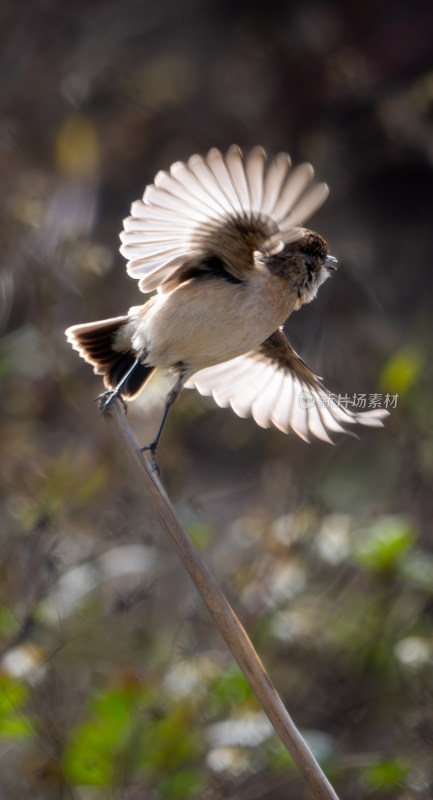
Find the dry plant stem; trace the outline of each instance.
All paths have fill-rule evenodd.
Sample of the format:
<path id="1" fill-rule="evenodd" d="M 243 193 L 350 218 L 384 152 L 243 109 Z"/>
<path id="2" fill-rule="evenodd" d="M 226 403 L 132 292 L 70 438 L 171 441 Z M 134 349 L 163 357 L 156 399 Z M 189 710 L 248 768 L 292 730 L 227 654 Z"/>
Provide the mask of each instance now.
<path id="1" fill-rule="evenodd" d="M 320 800 L 338 800 L 338 797 L 296 727 L 265 670 L 250 640 L 222 591 L 198 553 L 185 530 L 179 521 L 163 488 L 139 446 L 126 420 L 118 399 L 112 401 L 104 413 L 116 426 L 130 454 L 139 467 L 146 496 L 156 516 L 178 553 L 184 565 L 204 600 L 231 652 L 285 747 L 304 776 L 316 798 Z"/>

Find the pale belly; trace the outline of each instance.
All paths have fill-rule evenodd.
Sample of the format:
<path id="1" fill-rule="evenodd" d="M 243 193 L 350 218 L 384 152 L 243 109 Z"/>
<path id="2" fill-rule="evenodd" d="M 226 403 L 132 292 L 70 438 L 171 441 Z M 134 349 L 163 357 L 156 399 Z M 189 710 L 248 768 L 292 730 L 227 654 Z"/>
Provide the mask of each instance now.
<path id="1" fill-rule="evenodd" d="M 156 295 L 145 306 L 130 309 L 131 319 L 128 327 L 134 350 L 147 350 L 146 362 L 159 367 L 171 367 L 182 362 L 189 370 L 193 371 L 225 361 L 247 352 L 258 346 L 282 324 L 293 309 L 295 301 L 286 282 L 278 278 L 270 278 L 268 273 L 266 281 L 258 282 L 255 286 L 230 283 L 220 280 L 185 283 L 169 295 Z"/>

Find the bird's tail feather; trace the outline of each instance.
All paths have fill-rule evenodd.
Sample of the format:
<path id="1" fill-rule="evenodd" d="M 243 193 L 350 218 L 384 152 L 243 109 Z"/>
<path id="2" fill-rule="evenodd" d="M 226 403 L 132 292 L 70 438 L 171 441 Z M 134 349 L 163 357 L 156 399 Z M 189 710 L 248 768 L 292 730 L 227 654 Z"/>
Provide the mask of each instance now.
<path id="1" fill-rule="evenodd" d="M 121 384 L 121 394 L 126 399 L 131 399 L 137 395 L 154 372 L 155 367 L 137 363 L 133 370 L 137 355 L 132 349 L 122 350 L 115 346 L 120 329 L 128 322 L 128 315 L 86 324 L 73 326 L 67 329 L 66 334 L 67 339 L 82 358 L 94 367 L 94 372 L 104 376 L 104 383 L 107 389 L 114 390 Z M 130 370 L 130 374 L 122 384 L 122 381 Z"/>

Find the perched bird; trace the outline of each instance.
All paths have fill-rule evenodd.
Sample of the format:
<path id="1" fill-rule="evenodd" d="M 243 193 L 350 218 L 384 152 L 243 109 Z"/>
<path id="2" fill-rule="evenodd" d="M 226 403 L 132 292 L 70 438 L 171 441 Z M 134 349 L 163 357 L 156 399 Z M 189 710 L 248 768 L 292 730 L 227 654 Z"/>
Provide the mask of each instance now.
<path id="1" fill-rule="evenodd" d="M 329 254 L 325 239 L 301 225 L 327 199 L 327 184 L 312 182 L 314 171 L 309 163 L 292 168 L 288 154 L 280 153 L 268 163 L 264 149 L 256 147 L 244 157 L 239 147 L 232 145 L 224 157 L 218 149 L 211 149 L 205 157 L 194 155 L 185 163 L 175 162 L 168 172 L 160 171 L 141 199 L 134 202 L 121 234 L 121 253 L 128 259 L 127 270 L 145 294 L 157 290 L 143 305 L 132 307 L 125 316 L 71 327 L 66 331 L 67 339 L 98 375 L 102 373 L 107 391 L 102 397 L 105 405 L 116 396 L 129 400 L 136 397 L 157 367 L 169 371 L 175 378 L 155 440 L 143 449 L 150 449 L 156 469 L 156 449 L 167 412 L 184 386 L 214 397 L 219 406 L 230 406 L 241 418 L 250 414 L 262 428 L 272 424 L 285 433 L 291 428 L 307 442 L 310 434 L 330 442 L 329 432 L 342 432 L 351 422 L 380 427 L 386 410 L 354 411 L 339 405 L 290 345 L 281 328 L 288 316 L 315 297 L 318 289 L 335 267 L 336 259 Z"/>

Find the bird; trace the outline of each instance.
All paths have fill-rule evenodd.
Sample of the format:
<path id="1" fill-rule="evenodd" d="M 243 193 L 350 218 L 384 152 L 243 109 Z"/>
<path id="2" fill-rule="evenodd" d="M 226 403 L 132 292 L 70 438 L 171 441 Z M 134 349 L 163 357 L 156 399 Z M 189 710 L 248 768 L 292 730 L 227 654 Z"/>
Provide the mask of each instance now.
<path id="1" fill-rule="evenodd" d="M 263 429 L 272 425 L 286 434 L 291 430 L 308 443 L 311 435 L 332 444 L 331 433 L 347 432 L 346 425 L 382 426 L 387 410 L 378 408 L 360 412 L 340 404 L 291 346 L 281 327 L 292 312 L 314 299 L 320 286 L 336 268 L 337 259 L 329 253 L 328 244 L 322 236 L 303 225 L 326 200 L 329 190 L 327 184 L 314 181 L 314 169 L 308 162 L 293 166 L 289 155 L 282 151 L 270 160 L 262 147 L 255 147 L 245 154 L 234 144 L 224 153 L 213 147 L 205 156 L 194 154 L 185 162 L 176 161 L 168 171 L 159 171 L 140 199 L 132 203 L 130 215 L 123 222 L 120 252 L 127 260 L 127 273 L 139 282 L 139 289 L 148 296 L 143 304 L 131 307 L 125 315 L 67 328 L 66 339 L 103 379 L 106 391 L 99 398 L 103 411 L 117 396 L 123 403 L 136 397 L 157 369 L 170 373 L 173 378 L 155 440 L 141 449 L 150 451 L 153 470 L 159 471 L 155 455 L 167 413 L 183 388 L 196 388 L 201 395 L 212 396 L 220 407 L 230 406 L 239 417 L 251 416 Z"/>

